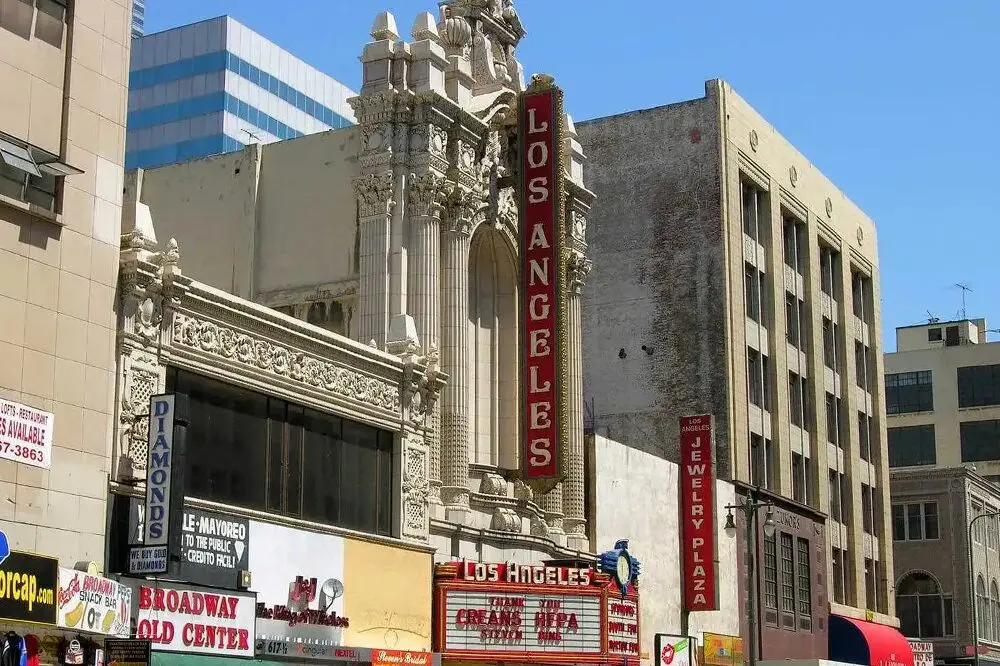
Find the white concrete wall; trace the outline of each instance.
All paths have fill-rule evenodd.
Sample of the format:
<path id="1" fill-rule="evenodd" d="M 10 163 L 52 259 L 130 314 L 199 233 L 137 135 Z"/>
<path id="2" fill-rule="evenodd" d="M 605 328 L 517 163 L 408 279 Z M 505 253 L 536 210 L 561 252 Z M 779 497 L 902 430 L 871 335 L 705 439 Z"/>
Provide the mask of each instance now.
<path id="1" fill-rule="evenodd" d="M 676 464 L 597 435 L 593 440 L 595 478 L 593 482 L 594 494 L 592 498 L 595 544 L 597 551 L 611 548 L 617 539 L 626 538 L 630 540 L 629 548 L 642 564 L 640 583 L 641 603 L 641 651 L 653 654 L 655 633 L 678 633 L 681 629 L 681 563 L 679 525 L 679 470 Z M 688 634 L 700 638 L 703 631 L 739 636 L 736 542 L 723 531 L 725 506 L 735 501 L 735 487 L 728 482 L 716 481 L 716 494 L 718 577 L 720 610 L 711 612 L 691 613 Z"/>

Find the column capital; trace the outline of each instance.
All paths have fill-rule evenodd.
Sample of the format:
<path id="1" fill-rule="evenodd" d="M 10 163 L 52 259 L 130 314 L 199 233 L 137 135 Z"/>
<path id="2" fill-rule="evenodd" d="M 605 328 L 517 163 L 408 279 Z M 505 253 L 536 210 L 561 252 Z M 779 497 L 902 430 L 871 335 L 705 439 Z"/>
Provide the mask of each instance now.
<path id="1" fill-rule="evenodd" d="M 394 180 L 392 171 L 386 170 L 365 175 L 355 178 L 352 184 L 358 201 L 360 205 L 360 214 L 362 218 L 367 218 L 387 216 L 391 213 L 396 203 L 394 199 Z"/>
<path id="2" fill-rule="evenodd" d="M 592 262 L 581 252 L 574 250 L 569 253 L 567 260 L 567 274 L 570 293 L 576 295 L 580 294 L 592 268 Z"/>
<path id="3" fill-rule="evenodd" d="M 454 233 L 467 237 L 471 236 L 475 215 L 484 205 L 482 194 L 472 189 L 464 187 L 453 181 L 449 180 L 446 185 L 445 212 L 445 230 Z"/>
<path id="4" fill-rule="evenodd" d="M 445 176 L 432 169 L 410 174 L 408 186 L 408 201 L 412 217 L 440 217 L 445 207 L 448 194 L 446 190 L 447 181 Z"/>

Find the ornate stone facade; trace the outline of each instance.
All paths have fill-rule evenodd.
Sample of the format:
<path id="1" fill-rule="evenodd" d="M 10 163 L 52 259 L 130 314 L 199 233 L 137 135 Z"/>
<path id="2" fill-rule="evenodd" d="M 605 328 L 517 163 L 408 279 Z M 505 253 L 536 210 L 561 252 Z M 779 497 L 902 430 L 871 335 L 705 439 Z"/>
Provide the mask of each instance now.
<path id="1" fill-rule="evenodd" d="M 430 451 L 434 409 L 445 378 L 434 353 L 392 356 L 306 324 L 269 308 L 246 301 L 193 281 L 181 273 L 178 244 L 172 240 L 159 249 L 146 206 L 127 201 L 137 209 L 135 227 L 123 235 L 121 248 L 118 355 L 119 361 L 115 479 L 138 483 L 145 477 L 149 397 L 164 390 L 167 366 L 191 370 L 267 394 L 395 432 L 400 444 L 398 532 L 405 539 L 426 543 L 429 537 Z"/>
<path id="2" fill-rule="evenodd" d="M 474 257 L 483 253 L 477 240 L 487 229 L 493 253 L 511 257 L 512 273 L 494 272 L 494 298 L 516 293 L 519 226 L 517 199 L 517 99 L 525 87 L 523 69 L 514 52 L 525 32 L 512 0 L 445 0 L 437 17 L 425 12 L 415 19 L 410 43 L 401 39 L 392 14 L 378 14 L 361 57 L 364 74 L 361 94 L 351 100 L 363 139 L 359 173 L 354 182 L 361 216 L 358 309 L 361 323 L 355 339 L 408 357 L 420 354 L 440 359 L 441 369 L 449 378 L 442 391 L 440 406 L 428 410 L 427 462 L 432 533 L 449 537 L 466 528 L 493 535 L 493 541 L 557 554 L 589 550 L 585 515 L 580 294 L 591 264 L 586 257 L 586 216 L 595 197 L 583 187 L 583 155 L 570 116 L 563 117 L 565 142 L 561 156 L 565 179 L 569 335 L 569 438 L 564 451 L 565 482 L 540 498 L 517 479 L 516 447 L 498 429 L 485 436 L 481 409 L 493 410 L 500 421 L 519 418 L 516 386 L 490 398 L 473 368 L 483 363 L 482 349 L 516 343 L 517 325 L 504 329 L 499 313 L 492 322 L 490 344 L 477 327 L 477 294 L 485 288 Z"/>

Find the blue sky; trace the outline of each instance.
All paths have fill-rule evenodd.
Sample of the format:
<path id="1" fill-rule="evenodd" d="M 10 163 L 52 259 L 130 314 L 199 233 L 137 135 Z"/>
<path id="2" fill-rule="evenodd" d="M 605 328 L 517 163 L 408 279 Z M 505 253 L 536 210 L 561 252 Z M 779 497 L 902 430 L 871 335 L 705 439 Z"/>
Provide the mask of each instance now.
<path id="1" fill-rule="evenodd" d="M 997 194 L 1000 190 L 1000 115 L 1000 3 L 995 0 L 929 1 L 752 2 L 701 0 L 680 3 L 673 0 L 521 0 L 516 4 L 529 34 L 517 52 L 528 74 L 543 71 L 553 74 L 566 92 L 567 108 L 578 121 L 702 96 L 706 79 L 724 78 L 877 222 L 882 270 L 883 329 L 887 351 L 895 348 L 893 327 L 926 321 L 928 311 L 944 320 L 961 316 L 961 292 L 954 283 L 968 283 L 967 316 L 993 316 L 991 327 L 1000 328 L 1000 263 Z M 361 84 L 358 57 L 377 11 L 391 10 L 405 36 L 419 11 L 437 11 L 436 0 L 146 0 L 147 32 L 227 13 L 355 90 Z"/>

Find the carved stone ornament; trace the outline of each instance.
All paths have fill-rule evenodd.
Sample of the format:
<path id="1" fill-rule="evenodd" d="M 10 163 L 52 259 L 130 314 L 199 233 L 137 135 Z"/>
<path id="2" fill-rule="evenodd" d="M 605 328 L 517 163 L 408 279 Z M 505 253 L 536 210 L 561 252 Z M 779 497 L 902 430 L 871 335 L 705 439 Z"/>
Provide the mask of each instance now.
<path id="1" fill-rule="evenodd" d="M 270 342 L 225 326 L 184 314 L 177 314 L 174 318 L 172 341 L 173 345 L 187 348 L 279 377 L 293 380 L 305 386 L 327 392 L 334 396 L 351 400 L 396 413 L 400 411 L 401 403 L 399 387 L 381 379 L 364 375 L 352 370 Z"/>
<path id="2" fill-rule="evenodd" d="M 534 493 L 532 489 L 520 479 L 514 481 L 514 498 L 523 502 L 529 502 L 534 500 Z"/>
<path id="3" fill-rule="evenodd" d="M 480 193 L 465 188 L 450 180 L 445 183 L 445 218 L 448 224 L 448 229 L 455 232 L 466 234 L 471 234 L 473 222 L 476 213 L 482 205 L 484 199 Z"/>
<path id="4" fill-rule="evenodd" d="M 501 475 L 487 472 L 482 474 L 479 493 L 486 495 L 501 497 L 506 497 L 507 491 L 507 481 Z"/>
<path id="5" fill-rule="evenodd" d="M 147 463 L 149 412 L 150 397 L 160 392 L 160 375 L 162 371 L 159 367 L 157 359 L 151 355 L 127 349 L 122 358 L 122 392 L 119 412 L 118 445 L 119 459 L 125 462 L 125 466 L 118 466 L 121 471 L 134 473 L 145 470 Z"/>
<path id="6" fill-rule="evenodd" d="M 493 513 L 491 521 L 490 529 L 503 532 L 520 532 L 521 526 L 521 518 L 515 510 L 504 507 L 497 507 Z"/>
<path id="7" fill-rule="evenodd" d="M 408 190 L 408 200 L 411 210 L 411 215 L 421 217 L 436 217 L 440 215 L 444 208 L 446 196 L 444 177 L 432 171 L 427 171 L 417 174 L 410 174 Z"/>
<path id="8" fill-rule="evenodd" d="M 584 254 L 575 251 L 570 253 L 568 258 L 567 275 L 571 293 L 580 294 L 592 267 L 592 261 L 586 258 Z"/>
<path id="9" fill-rule="evenodd" d="M 572 236 L 576 239 L 582 241 L 586 241 L 587 219 L 582 213 L 575 211 L 571 211 L 572 225 Z"/>
<path id="10" fill-rule="evenodd" d="M 539 517 L 533 517 L 531 520 L 531 535 L 537 537 L 550 538 L 550 533 L 549 526 L 543 518 Z"/>
<path id="11" fill-rule="evenodd" d="M 432 347 L 425 356 L 418 357 L 415 353 L 404 355 L 405 366 L 404 371 L 404 400 L 408 407 L 409 417 L 412 422 L 426 424 L 427 420 L 432 414 L 446 380 L 446 376 L 440 369 L 440 356 L 436 347 Z"/>
<path id="12" fill-rule="evenodd" d="M 393 198 L 394 180 L 391 170 L 369 174 L 355 179 L 353 185 L 360 207 L 360 213 L 363 218 L 374 217 L 389 215 L 396 203 Z"/>
<path id="13" fill-rule="evenodd" d="M 428 532 L 428 503 L 429 493 L 428 466 L 428 451 L 419 439 L 411 436 L 403 440 L 405 444 L 403 467 L 402 491 L 403 501 L 403 536 L 427 541 Z"/>

